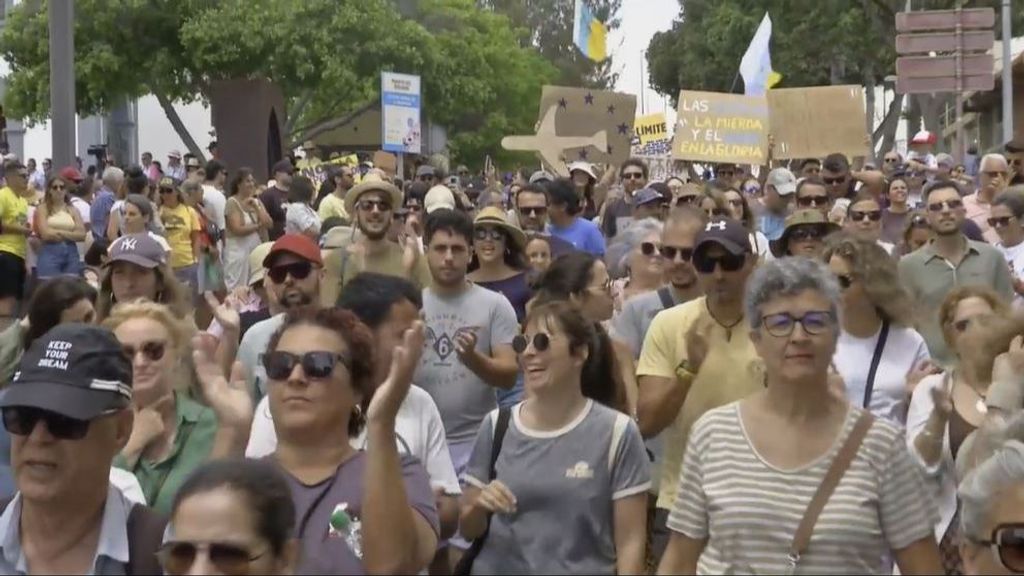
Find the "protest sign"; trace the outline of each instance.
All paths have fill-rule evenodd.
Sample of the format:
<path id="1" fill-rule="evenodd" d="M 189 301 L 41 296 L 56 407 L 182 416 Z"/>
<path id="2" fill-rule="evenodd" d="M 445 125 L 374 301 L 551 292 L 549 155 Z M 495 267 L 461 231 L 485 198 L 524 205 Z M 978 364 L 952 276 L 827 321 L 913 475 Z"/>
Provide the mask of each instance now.
<path id="1" fill-rule="evenodd" d="M 375 168 L 379 168 L 389 175 L 394 176 L 397 172 L 397 160 L 394 154 L 379 150 L 374 153 L 372 160 Z"/>
<path id="2" fill-rule="evenodd" d="M 552 86 L 545 86 L 541 97 L 538 124 L 534 135 L 510 136 L 503 139 L 502 146 L 508 150 L 535 150 L 548 169 L 563 176 L 568 176 L 566 164 L 580 159 L 595 164 L 609 164 L 620 165 L 629 157 L 631 140 L 634 136 L 633 123 L 636 107 L 636 96 L 608 91 Z"/>
<path id="3" fill-rule="evenodd" d="M 748 96 L 708 92 L 680 91 L 678 117 L 673 148 L 673 157 L 678 160 L 762 165 L 766 162 L 768 151 L 769 111 L 766 98 L 762 96 Z"/>
<path id="4" fill-rule="evenodd" d="M 637 117 L 634 122 L 634 126 L 635 138 L 640 145 L 645 145 L 655 141 L 666 140 L 670 140 L 666 123 L 666 118 L 664 113 L 658 113 Z"/>
<path id="5" fill-rule="evenodd" d="M 868 155 L 868 146 L 866 140 L 866 114 L 863 89 L 860 85 L 845 85 L 768 90 L 767 95 L 771 121 L 771 132 L 774 140 L 773 155 L 774 159 L 821 158 L 835 152 L 846 154 L 849 158 Z"/>
<path id="6" fill-rule="evenodd" d="M 296 165 L 297 173 L 310 179 L 318 190 L 328 176 L 328 173 L 331 167 L 346 165 L 354 167 L 358 164 L 358 158 L 354 153 L 346 156 L 334 158 L 326 161 L 317 159 L 313 160 L 301 159 Z"/>

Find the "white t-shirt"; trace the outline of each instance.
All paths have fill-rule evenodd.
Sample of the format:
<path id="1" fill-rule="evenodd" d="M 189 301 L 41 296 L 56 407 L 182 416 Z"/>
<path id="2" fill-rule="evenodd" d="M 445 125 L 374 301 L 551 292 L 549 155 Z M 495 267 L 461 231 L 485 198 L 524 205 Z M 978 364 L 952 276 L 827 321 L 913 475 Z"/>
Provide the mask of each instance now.
<path id="1" fill-rule="evenodd" d="M 877 371 L 870 401 L 870 410 L 877 417 L 885 418 L 894 423 L 904 425 L 906 421 L 906 411 L 909 401 L 905 386 L 907 376 L 924 361 L 930 358 L 926 344 L 922 336 L 914 328 L 891 326 Z M 836 368 L 843 379 L 850 402 L 859 407 L 863 407 L 868 374 L 880 331 L 867 338 L 857 338 L 844 331 L 841 332 L 833 360 Z"/>
<path id="2" fill-rule="evenodd" d="M 219 230 L 224 230 L 226 227 L 225 213 L 226 203 L 226 198 L 223 192 L 212 186 L 208 185 L 203 185 L 203 201 L 205 209 L 205 213 L 210 220 L 215 223 Z"/>
<path id="3" fill-rule="evenodd" d="M 878 239 L 877 244 L 886 251 L 887 254 L 892 255 L 895 248 L 895 245 Z"/>
<path id="4" fill-rule="evenodd" d="M 285 233 L 304 234 L 307 230 L 312 229 L 319 231 L 321 226 L 321 221 L 318 214 L 307 204 L 299 202 L 285 204 L 286 215 L 285 228 Z"/>
<path id="5" fill-rule="evenodd" d="M 996 246 L 1005 257 L 1009 265 L 1011 272 L 1011 276 L 1015 279 L 1024 279 L 1024 242 L 1012 247 L 1006 247 L 999 243 Z M 1014 306 L 1024 306 L 1024 299 L 1021 295 L 1017 294 L 1014 299 Z"/>
<path id="6" fill-rule="evenodd" d="M 400 406 L 396 419 L 396 439 L 400 453 L 412 455 L 422 462 L 429 476 L 432 488 L 441 488 L 447 495 L 456 496 L 462 493 L 450 455 L 440 414 L 433 400 L 425 390 L 413 385 Z M 277 445 L 277 438 L 269 406 L 269 397 L 263 397 L 256 410 L 246 451 L 247 458 L 261 458 L 274 452 Z M 366 449 L 365 429 L 360 436 L 351 440 L 352 447 L 359 449 Z"/>
<path id="7" fill-rule="evenodd" d="M 766 236 L 761 231 L 754 231 L 749 234 L 750 245 L 752 249 L 759 257 L 762 262 L 766 262 L 775 259 L 771 252 L 769 242 Z"/>

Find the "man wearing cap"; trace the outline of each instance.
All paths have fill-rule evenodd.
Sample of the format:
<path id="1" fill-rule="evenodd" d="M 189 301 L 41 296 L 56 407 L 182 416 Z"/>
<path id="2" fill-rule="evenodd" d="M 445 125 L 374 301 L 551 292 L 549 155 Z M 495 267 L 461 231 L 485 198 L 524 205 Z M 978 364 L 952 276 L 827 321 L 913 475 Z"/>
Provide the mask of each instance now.
<path id="1" fill-rule="evenodd" d="M 436 210 L 444 208 L 444 209 L 457 210 L 457 204 L 454 193 L 447 187 L 443 185 L 436 185 L 429 189 L 423 199 L 423 205 L 424 211 L 428 214 Z"/>
<path id="2" fill-rule="evenodd" d="M 437 176 L 434 167 L 424 164 L 417 168 L 416 173 L 416 179 L 429 185 L 429 186 L 433 186 L 437 184 Z"/>
<path id="3" fill-rule="evenodd" d="M 528 184 L 536 184 L 545 185 L 545 186 L 554 180 L 554 176 L 548 172 L 544 170 L 539 170 L 532 173 L 528 180 Z"/>
<path id="4" fill-rule="evenodd" d="M 290 160 L 284 159 L 275 164 L 273 168 L 275 184 L 267 189 L 260 195 L 260 199 L 273 223 L 272 227 L 268 230 L 270 240 L 276 240 L 284 234 L 286 216 L 284 205 L 287 201 L 289 188 L 294 170 Z"/>
<path id="5" fill-rule="evenodd" d="M 26 278 L 26 259 L 28 251 L 28 238 L 32 232 L 29 219 L 29 200 L 35 196 L 35 192 L 28 186 L 28 174 L 26 168 L 17 160 L 4 162 L 4 174 L 6 185 L 0 191 L 0 328 L 6 328 L 17 316 L 17 304 L 23 297 Z"/>
<path id="6" fill-rule="evenodd" d="M 638 221 L 649 218 L 661 221 L 665 218 L 669 202 L 660 192 L 653 188 L 647 187 L 636 192 L 633 197 L 634 210 L 633 221 Z"/>
<path id="7" fill-rule="evenodd" d="M 601 229 L 607 239 L 614 238 L 616 234 L 630 224 L 633 214 L 633 196 L 637 191 L 646 187 L 649 175 L 648 166 L 644 161 L 637 158 L 630 158 L 624 162 L 619 171 L 619 176 L 624 192 L 623 197 L 612 200 L 604 207 L 601 222 Z"/>
<path id="8" fill-rule="evenodd" d="M 561 178 L 550 183 L 546 186 L 547 194 L 550 204 L 548 213 L 550 221 L 547 231 L 551 236 L 559 238 L 571 244 L 575 249 L 588 252 L 602 258 L 606 250 L 605 239 L 595 223 L 584 219 L 579 216 L 581 211 L 580 200 L 568 179 Z"/>
<path id="9" fill-rule="evenodd" d="M 707 411 L 748 396 L 763 386 L 761 363 L 750 339 L 750 324 L 744 317 L 743 302 L 747 280 L 755 268 L 758 257 L 751 249 L 748 232 L 741 222 L 729 218 L 709 221 L 697 235 L 692 261 L 705 296 L 659 313 L 651 324 L 643 344 L 637 371 L 639 390 L 638 406 L 645 407 L 638 415 L 639 427 L 646 437 L 651 437 L 666 429 L 664 455 L 662 462 L 657 520 L 663 525 L 675 499 L 683 456 L 691 426 Z"/>
<path id="10" fill-rule="evenodd" d="M 320 250 L 312 240 L 301 234 L 284 234 L 274 242 L 262 263 L 262 268 L 266 269 L 263 282 L 267 292 L 268 302 L 275 302 L 281 312 L 252 326 L 241 340 L 237 357 L 246 368 L 249 386 L 255 402 L 265 395 L 266 376 L 259 357 L 265 352 L 271 337 L 284 322 L 286 312 L 320 308 L 320 292 L 324 279 L 323 261 Z"/>
<path id="11" fill-rule="evenodd" d="M 18 491 L 0 515 L 0 574 L 49 573 L 80 574 L 153 574 L 162 572 L 154 556 L 164 537 L 164 521 L 146 506 L 134 505 L 110 482 L 111 463 L 130 438 L 133 424 L 132 399 L 132 366 L 120 343 L 109 330 L 85 324 L 62 324 L 35 340 L 24 354 L 17 373 L 0 398 L 4 427 L 12 436 L 11 460 Z"/>
<path id="12" fill-rule="evenodd" d="M 991 214 L 991 203 L 1008 185 L 1010 174 L 1008 162 L 1001 154 L 986 154 L 980 161 L 978 178 L 979 186 L 974 193 L 963 197 L 963 204 L 967 218 L 975 222 L 980 228 L 986 242 L 993 245 L 998 244 L 1000 240 L 995 230 L 989 225 L 988 220 Z"/>
<path id="13" fill-rule="evenodd" d="M 187 175 L 185 168 L 181 161 L 183 159 L 180 151 L 175 149 L 168 153 L 168 164 L 163 173 L 179 181 L 183 181 Z"/>
<path id="14" fill-rule="evenodd" d="M 786 168 L 780 167 L 769 172 L 761 201 L 764 207 L 759 222 L 759 228 L 769 241 L 777 240 L 783 233 L 785 226 L 785 221 L 790 209 L 790 201 L 794 196 L 797 185 L 796 179 L 792 172 Z"/>
<path id="15" fill-rule="evenodd" d="M 185 161 L 186 177 L 186 181 L 192 181 L 202 183 L 205 179 L 205 170 L 201 170 L 202 166 L 198 158 L 192 155 L 186 155 Z"/>
<path id="16" fill-rule="evenodd" d="M 350 189 L 345 198 L 346 211 L 353 216 L 361 237 L 344 248 L 326 252 L 326 282 L 321 294 L 323 307 L 334 306 L 345 284 L 359 273 L 365 271 L 391 275 L 411 280 L 420 288 L 430 285 L 430 273 L 425 260 L 421 255 L 418 238 L 409 237 L 404 240 L 405 246 L 386 239 L 394 217 L 394 211 L 402 206 L 403 194 L 397 187 L 376 175 L 368 174 L 361 183 Z"/>
<path id="17" fill-rule="evenodd" d="M 785 229 L 779 239 L 772 244 L 772 252 L 776 257 L 799 256 L 815 259 L 822 255 L 825 237 L 841 228 L 827 219 L 819 210 L 811 209 L 802 209 L 796 211 L 787 218 Z"/>

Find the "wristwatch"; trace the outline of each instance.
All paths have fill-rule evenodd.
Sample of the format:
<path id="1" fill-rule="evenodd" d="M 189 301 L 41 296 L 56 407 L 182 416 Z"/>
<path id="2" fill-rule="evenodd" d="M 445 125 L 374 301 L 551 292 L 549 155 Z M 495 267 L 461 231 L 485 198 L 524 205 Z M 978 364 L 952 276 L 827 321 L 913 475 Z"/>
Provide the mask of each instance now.
<path id="1" fill-rule="evenodd" d="M 677 376 L 681 379 L 687 378 L 692 379 L 696 377 L 696 368 L 692 365 L 688 359 L 683 359 L 677 366 L 675 372 Z"/>

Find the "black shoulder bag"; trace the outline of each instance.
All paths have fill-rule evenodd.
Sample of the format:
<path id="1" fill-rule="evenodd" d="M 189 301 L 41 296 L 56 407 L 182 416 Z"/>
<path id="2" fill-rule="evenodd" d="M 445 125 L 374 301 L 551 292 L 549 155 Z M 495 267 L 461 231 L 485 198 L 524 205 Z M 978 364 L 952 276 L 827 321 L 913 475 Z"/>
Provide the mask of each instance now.
<path id="1" fill-rule="evenodd" d="M 865 392 L 863 402 L 863 408 L 870 411 L 870 402 L 872 397 L 876 373 L 882 357 L 890 328 L 889 321 L 883 321 L 871 362 L 865 388 Z"/>
<path id="2" fill-rule="evenodd" d="M 496 477 L 496 463 L 502 447 L 503 441 L 507 431 L 511 414 L 511 408 L 503 408 L 499 410 L 492 440 L 489 474 L 489 481 L 493 481 Z M 467 576 L 471 574 L 473 562 L 482 549 L 489 533 L 491 515 L 488 513 L 486 527 L 484 533 L 473 541 L 470 547 L 460 559 L 453 572 L 454 576 Z"/>

